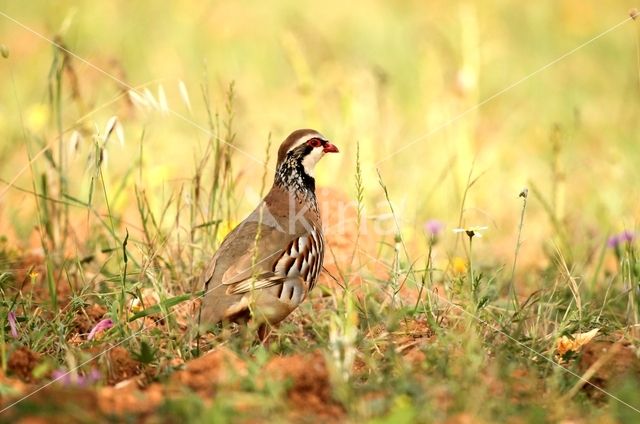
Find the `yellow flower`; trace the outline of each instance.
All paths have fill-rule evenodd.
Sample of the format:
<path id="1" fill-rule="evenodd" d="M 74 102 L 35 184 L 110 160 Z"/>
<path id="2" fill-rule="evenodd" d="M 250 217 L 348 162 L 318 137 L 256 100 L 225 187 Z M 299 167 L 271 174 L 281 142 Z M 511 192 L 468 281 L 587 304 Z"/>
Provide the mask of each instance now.
<path id="1" fill-rule="evenodd" d="M 597 328 L 585 333 L 577 333 L 573 334 L 571 338 L 565 335 L 561 337 L 557 340 L 557 355 L 560 361 L 564 355 L 569 352 L 579 352 L 583 346 L 587 344 L 596 336 L 599 331 Z"/>
<path id="2" fill-rule="evenodd" d="M 467 271 L 467 265 L 466 260 L 460 257 L 454 257 L 451 263 L 451 267 L 454 273 L 458 275 L 465 274 Z"/>
<path id="3" fill-rule="evenodd" d="M 31 131 L 36 132 L 40 131 L 44 128 L 47 123 L 49 119 L 49 110 L 47 106 L 42 104 L 37 104 L 29 106 L 25 114 L 25 119 L 26 125 Z"/>
<path id="4" fill-rule="evenodd" d="M 223 220 L 220 224 L 218 231 L 217 238 L 218 243 L 222 243 L 222 242 L 227 235 L 235 228 L 237 224 L 235 221 L 231 220 Z"/>
<path id="5" fill-rule="evenodd" d="M 138 313 L 144 309 L 142 303 L 138 298 L 135 298 L 130 301 L 129 309 L 132 314 Z"/>

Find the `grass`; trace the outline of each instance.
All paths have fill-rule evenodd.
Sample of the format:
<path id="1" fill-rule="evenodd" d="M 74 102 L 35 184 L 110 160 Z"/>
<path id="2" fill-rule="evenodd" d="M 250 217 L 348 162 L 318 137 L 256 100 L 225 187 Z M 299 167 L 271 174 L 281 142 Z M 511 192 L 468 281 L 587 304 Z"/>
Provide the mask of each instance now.
<path id="1" fill-rule="evenodd" d="M 0 34 L 4 54 L 0 66 L 0 291 L 0 403 L 6 406 L 37 389 L 42 389 L 0 414 L 3 422 L 38 415 L 83 422 L 114 420 L 221 422 L 255 421 L 442 422 L 525 421 L 632 422 L 639 412 L 638 311 L 637 179 L 637 25 L 631 20 L 477 108 L 483 100 L 624 20 L 629 5 L 624 0 L 600 4 L 546 1 L 524 6 L 501 2 L 489 8 L 472 1 L 393 5 L 363 2 L 366 13 L 346 10 L 336 1 L 307 6 L 285 1 L 253 5 L 180 3 L 165 11 L 150 3 L 95 5 L 90 2 L 2 6 L 2 12 L 57 42 L 57 48 L 4 16 Z M 206 333 L 198 326 L 199 275 L 224 236 L 256 205 L 272 178 L 276 145 L 294 128 L 312 126 L 331 138 L 342 152 L 317 165 L 319 196 L 328 238 L 327 269 L 310 299 L 259 345 L 249 329 L 230 327 Z M 487 225 L 482 235 L 450 230 Z M 423 224 L 435 218 L 446 228 L 429 231 Z M 89 338 L 99 321 L 107 329 Z M 595 328 L 599 333 L 587 343 L 584 335 Z M 101 73 L 70 52 L 103 69 Z"/>

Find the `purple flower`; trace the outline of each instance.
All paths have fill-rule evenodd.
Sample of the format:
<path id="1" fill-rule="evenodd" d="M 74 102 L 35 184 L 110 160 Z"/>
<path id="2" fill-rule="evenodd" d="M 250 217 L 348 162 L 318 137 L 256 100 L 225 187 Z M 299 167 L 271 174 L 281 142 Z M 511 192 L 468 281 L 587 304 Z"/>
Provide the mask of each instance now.
<path id="1" fill-rule="evenodd" d="M 93 340 L 97 334 L 110 328 L 113 327 L 113 322 L 111 319 L 107 318 L 100 321 L 92 328 L 87 338 L 87 340 Z"/>
<path id="2" fill-rule="evenodd" d="M 63 385 L 68 386 L 73 385 L 81 387 L 87 386 L 92 384 L 100 380 L 101 376 L 100 372 L 96 369 L 92 368 L 88 374 L 82 375 L 76 374 L 71 371 L 67 371 L 63 369 L 58 369 L 53 371 L 51 375 L 53 381 L 58 382 Z"/>
<path id="3" fill-rule="evenodd" d="M 632 243 L 635 239 L 635 232 L 628 230 L 626 230 L 621 233 L 611 236 L 607 241 L 608 246 L 615 249 L 619 248 L 622 243 L 626 243 L 628 244 Z"/>
<path id="4" fill-rule="evenodd" d="M 436 219 L 429 219 L 424 225 L 424 229 L 428 232 L 430 236 L 434 238 L 438 237 L 444 228 L 445 224 L 440 221 Z"/>
<path id="5" fill-rule="evenodd" d="M 624 242 L 630 243 L 634 241 L 635 237 L 635 233 L 629 230 L 626 230 L 619 235 L 621 241 Z"/>
<path id="6" fill-rule="evenodd" d="M 18 338 L 19 336 L 17 329 L 17 324 L 16 315 L 14 311 L 10 311 L 7 317 L 10 328 L 10 333 L 13 338 Z"/>

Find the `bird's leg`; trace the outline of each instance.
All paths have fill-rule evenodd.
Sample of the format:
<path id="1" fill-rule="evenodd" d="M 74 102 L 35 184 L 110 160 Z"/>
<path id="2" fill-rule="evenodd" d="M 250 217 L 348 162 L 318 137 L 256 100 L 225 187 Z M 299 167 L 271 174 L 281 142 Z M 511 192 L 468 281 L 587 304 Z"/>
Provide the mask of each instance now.
<path id="1" fill-rule="evenodd" d="M 264 323 L 259 326 L 258 331 L 258 339 L 260 343 L 264 344 L 271 333 L 272 329 L 270 325 L 266 323 Z"/>

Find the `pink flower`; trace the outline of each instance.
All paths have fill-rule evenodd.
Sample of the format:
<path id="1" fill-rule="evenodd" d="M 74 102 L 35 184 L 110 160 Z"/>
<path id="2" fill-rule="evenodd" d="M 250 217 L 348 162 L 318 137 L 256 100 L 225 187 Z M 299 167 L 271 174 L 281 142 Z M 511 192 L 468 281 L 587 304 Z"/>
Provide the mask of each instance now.
<path id="1" fill-rule="evenodd" d="M 17 329 L 17 324 L 16 315 L 14 311 L 10 311 L 7 317 L 10 328 L 10 333 L 13 338 L 18 338 L 19 336 Z"/>
<path id="2" fill-rule="evenodd" d="M 622 243 L 630 244 L 634 241 L 635 237 L 635 233 L 629 230 L 626 230 L 621 233 L 614 235 L 609 238 L 607 242 L 608 246 L 615 249 L 619 248 Z"/>
<path id="3" fill-rule="evenodd" d="M 98 334 L 112 327 L 113 327 L 113 322 L 111 319 L 107 318 L 100 321 L 92 328 L 87 338 L 87 340 L 93 340 L 96 336 Z"/>
<path id="4" fill-rule="evenodd" d="M 53 381 L 58 382 L 66 386 L 75 385 L 81 387 L 87 386 L 92 384 L 100 380 L 101 376 L 100 372 L 96 369 L 92 368 L 90 372 L 84 375 L 73 374 L 72 371 L 67 371 L 63 369 L 58 369 L 53 371 L 51 375 Z"/>
<path id="5" fill-rule="evenodd" d="M 431 219 L 424 224 L 424 227 L 431 237 L 436 238 L 441 232 L 444 228 L 444 224 L 440 221 L 436 219 Z"/>
<path id="6" fill-rule="evenodd" d="M 626 230 L 619 235 L 621 241 L 628 243 L 630 243 L 634 241 L 635 237 L 635 233 L 629 230 Z"/>

